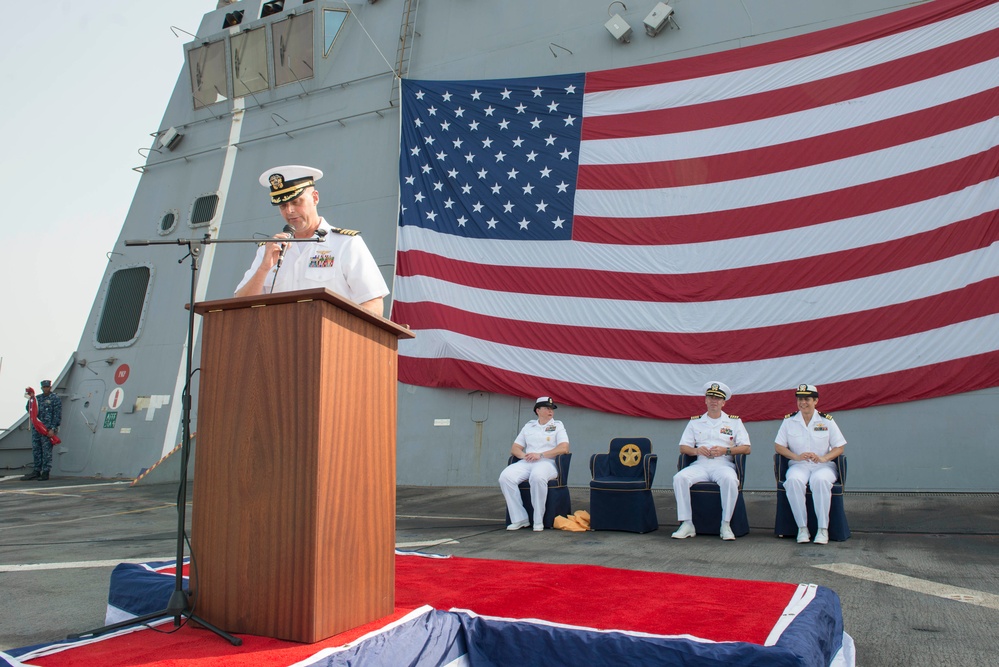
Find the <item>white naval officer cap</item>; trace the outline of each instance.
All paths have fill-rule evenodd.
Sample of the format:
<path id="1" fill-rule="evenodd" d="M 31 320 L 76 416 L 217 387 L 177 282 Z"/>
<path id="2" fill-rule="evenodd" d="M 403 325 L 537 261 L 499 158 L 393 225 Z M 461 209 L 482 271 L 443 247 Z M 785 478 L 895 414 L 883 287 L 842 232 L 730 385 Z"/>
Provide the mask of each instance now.
<path id="1" fill-rule="evenodd" d="M 818 390 L 816 386 L 807 384 L 799 384 L 795 391 L 795 395 L 798 397 L 811 397 L 818 398 L 819 396 Z"/>
<path id="2" fill-rule="evenodd" d="M 535 412 L 539 407 L 547 407 L 553 409 L 557 409 L 557 405 L 553 401 L 551 397 L 547 396 L 543 396 L 538 398 L 535 404 L 534 408 Z"/>
<path id="3" fill-rule="evenodd" d="M 705 392 L 705 396 L 711 396 L 721 398 L 724 400 L 728 400 L 732 395 L 730 388 L 726 384 L 714 381 L 705 384 L 703 388 Z"/>
<path id="4" fill-rule="evenodd" d="M 269 190 L 272 205 L 279 205 L 285 202 L 293 200 L 301 195 L 305 189 L 314 185 L 323 175 L 322 171 L 311 167 L 300 165 L 284 165 L 269 169 L 262 173 L 259 178 L 260 184 Z"/>

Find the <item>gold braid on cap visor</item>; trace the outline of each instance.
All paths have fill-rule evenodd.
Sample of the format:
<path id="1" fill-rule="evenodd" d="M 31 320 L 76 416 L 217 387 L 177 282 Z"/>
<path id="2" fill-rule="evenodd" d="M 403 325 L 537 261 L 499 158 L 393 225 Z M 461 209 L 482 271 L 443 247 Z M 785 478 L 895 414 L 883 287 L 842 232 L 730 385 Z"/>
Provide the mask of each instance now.
<path id="1" fill-rule="evenodd" d="M 296 184 L 277 191 L 271 191 L 270 196 L 272 201 L 281 202 L 287 201 L 296 197 L 305 189 L 314 186 L 314 181 L 311 179 L 304 183 L 296 183 Z"/>

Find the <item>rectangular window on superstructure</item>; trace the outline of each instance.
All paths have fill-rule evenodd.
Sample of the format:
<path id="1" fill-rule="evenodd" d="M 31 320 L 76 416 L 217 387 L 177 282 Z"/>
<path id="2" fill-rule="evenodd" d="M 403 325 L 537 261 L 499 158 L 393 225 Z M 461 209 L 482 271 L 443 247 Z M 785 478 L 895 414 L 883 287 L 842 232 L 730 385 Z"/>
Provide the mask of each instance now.
<path id="1" fill-rule="evenodd" d="M 195 109 L 206 107 L 228 99 L 228 87 L 226 77 L 226 49 L 224 40 L 219 40 L 190 49 L 187 54 L 190 74 L 193 103 Z"/>
<path id="2" fill-rule="evenodd" d="M 122 347 L 132 344 L 138 336 L 145 311 L 151 274 L 150 266 L 134 266 L 117 270 L 110 277 L 95 335 L 95 347 Z"/>
<path id="3" fill-rule="evenodd" d="M 275 22 L 272 27 L 272 38 L 274 54 L 275 85 L 281 85 L 314 77 L 313 40 L 313 12 L 309 11 Z"/>
<path id="4" fill-rule="evenodd" d="M 267 89 L 269 85 L 265 32 L 262 27 L 256 29 L 243 31 L 230 38 L 231 71 L 233 72 L 233 91 L 234 97 L 240 97 Z"/>

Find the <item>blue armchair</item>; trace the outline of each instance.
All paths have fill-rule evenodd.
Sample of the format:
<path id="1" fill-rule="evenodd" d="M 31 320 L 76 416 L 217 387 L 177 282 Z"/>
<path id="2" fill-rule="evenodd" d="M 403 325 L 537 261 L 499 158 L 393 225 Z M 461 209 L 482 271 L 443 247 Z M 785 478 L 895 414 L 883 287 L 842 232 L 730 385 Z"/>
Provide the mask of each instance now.
<path id="1" fill-rule="evenodd" d="M 832 488 L 828 534 L 831 541 L 846 541 L 851 535 L 844 507 L 844 489 L 847 473 L 847 463 L 846 456 L 844 453 L 835 459 L 837 470 L 837 479 Z M 779 453 L 774 453 L 774 471 L 777 488 L 777 501 L 774 534 L 779 537 L 797 537 L 798 528 L 789 504 L 784 486 L 787 471 L 790 461 Z M 817 522 L 810 488 L 806 488 L 805 496 L 808 528 L 811 535 L 816 535 Z"/>
<path id="2" fill-rule="evenodd" d="M 657 465 L 657 455 L 652 453 L 651 441 L 647 438 L 613 438 L 607 454 L 594 454 L 591 458 L 590 506 L 591 526 L 592 530 L 615 530 L 642 533 L 658 530 L 658 521 L 651 489 Z"/>
<path id="3" fill-rule="evenodd" d="M 692 519 L 697 534 L 719 535 L 722 513 L 720 488 L 715 482 L 700 482 L 691 486 L 691 497 Z M 746 458 L 746 454 L 738 454 L 733 456 L 739 483 L 739 491 L 730 526 L 735 536 L 740 537 L 749 533 L 749 522 L 742 490 L 744 481 Z M 688 466 L 697 460 L 697 456 L 691 456 L 680 453 L 677 465 L 678 471 Z"/>
<path id="4" fill-rule="evenodd" d="M 543 524 L 546 529 L 552 529 L 555 516 L 567 516 L 572 513 L 570 495 L 567 482 L 572 453 L 564 453 L 556 456 L 553 460 L 558 473 L 556 478 L 549 481 Z M 533 516 L 533 506 L 530 495 L 530 488 L 529 481 L 525 480 L 518 485 L 523 503 L 529 518 Z M 515 463 L 518 459 L 511 455 L 508 461 L 508 465 Z M 505 519 L 507 524 L 512 523 L 507 510 Z"/>

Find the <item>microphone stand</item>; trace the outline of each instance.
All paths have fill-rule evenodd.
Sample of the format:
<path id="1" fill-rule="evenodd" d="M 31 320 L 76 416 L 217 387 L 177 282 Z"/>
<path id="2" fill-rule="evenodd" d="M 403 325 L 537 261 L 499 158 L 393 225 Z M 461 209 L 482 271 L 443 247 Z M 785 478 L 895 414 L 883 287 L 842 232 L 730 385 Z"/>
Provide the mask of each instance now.
<path id="1" fill-rule="evenodd" d="M 195 614 L 188 591 L 183 589 L 183 566 L 186 525 L 187 470 L 189 465 L 191 445 L 191 385 L 193 373 L 194 327 L 198 263 L 203 246 L 218 243 L 261 243 L 260 239 L 214 239 L 207 232 L 202 239 L 152 240 L 125 240 L 125 246 L 176 245 L 187 245 L 189 254 L 177 261 L 182 262 L 190 256 L 191 261 L 190 302 L 188 306 L 188 344 L 186 356 L 186 381 L 183 395 L 180 476 L 177 503 L 178 521 L 174 591 L 164 609 L 88 631 L 67 635 L 68 640 L 99 636 L 120 629 L 168 617 L 174 617 L 174 628 L 182 627 L 181 618 L 192 620 L 223 638 L 234 646 L 240 646 L 243 640 L 218 628 Z M 325 234 L 314 238 L 302 239 L 282 239 L 282 243 L 316 243 L 322 241 Z M 192 548 L 192 566 L 194 561 Z"/>

